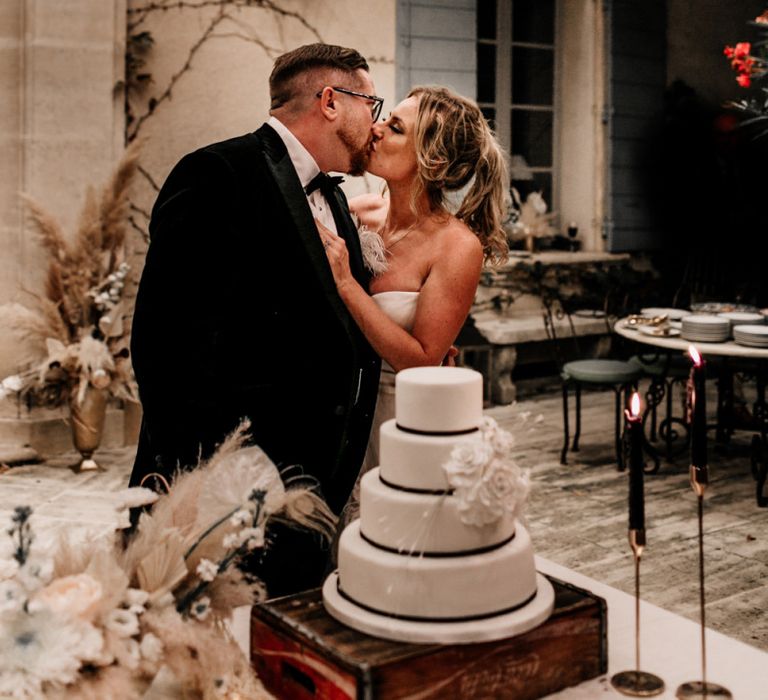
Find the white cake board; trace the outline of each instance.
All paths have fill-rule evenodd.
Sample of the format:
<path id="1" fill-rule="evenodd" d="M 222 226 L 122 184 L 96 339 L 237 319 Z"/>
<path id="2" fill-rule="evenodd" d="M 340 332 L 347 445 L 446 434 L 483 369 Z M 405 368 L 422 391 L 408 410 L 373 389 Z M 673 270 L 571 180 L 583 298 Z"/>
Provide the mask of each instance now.
<path id="1" fill-rule="evenodd" d="M 542 624 L 550 615 L 554 607 L 555 596 L 553 587 L 547 578 L 537 572 L 537 595 L 530 603 L 515 611 L 497 616 L 463 622 L 417 622 L 397 619 L 364 610 L 339 594 L 337 587 L 338 573 L 334 572 L 326 580 L 323 587 L 323 601 L 328 613 L 343 624 L 373 636 L 396 641 L 415 643 L 459 644 L 492 641 L 522 634 Z"/>

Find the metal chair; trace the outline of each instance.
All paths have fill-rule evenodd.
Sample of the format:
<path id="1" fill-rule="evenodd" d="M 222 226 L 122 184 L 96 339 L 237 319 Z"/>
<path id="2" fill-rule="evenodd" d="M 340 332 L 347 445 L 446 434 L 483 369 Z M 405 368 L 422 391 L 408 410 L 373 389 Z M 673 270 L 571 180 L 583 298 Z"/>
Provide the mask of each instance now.
<path id="1" fill-rule="evenodd" d="M 564 440 L 559 463 L 566 465 L 569 446 L 572 452 L 578 451 L 581 434 L 581 395 L 583 387 L 608 388 L 613 390 L 615 397 L 614 438 L 617 466 L 620 471 L 625 468 L 624 450 L 622 443 L 622 414 L 631 390 L 636 390 L 641 371 L 629 362 L 615 359 L 581 359 L 564 362 L 559 358 L 561 367 Z M 591 296 L 575 295 L 569 299 L 545 297 L 545 311 L 544 318 L 548 333 L 553 340 L 557 339 L 555 317 L 567 318 L 573 339 L 579 343 L 572 318 L 572 307 L 589 299 L 593 301 L 602 300 L 600 312 L 606 323 L 606 333 L 612 333 L 611 293 L 617 287 L 607 275 L 595 275 L 593 280 L 589 277 L 582 278 L 586 288 L 591 288 Z M 572 443 L 570 439 L 569 404 L 569 393 L 572 388 L 575 394 L 575 430 Z"/>

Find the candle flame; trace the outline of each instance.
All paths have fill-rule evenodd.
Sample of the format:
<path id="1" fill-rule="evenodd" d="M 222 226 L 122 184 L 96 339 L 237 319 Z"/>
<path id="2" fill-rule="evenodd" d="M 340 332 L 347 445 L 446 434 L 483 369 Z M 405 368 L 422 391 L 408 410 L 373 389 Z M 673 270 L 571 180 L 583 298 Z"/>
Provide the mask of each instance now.
<path id="1" fill-rule="evenodd" d="M 702 362 L 702 359 L 700 354 L 697 350 L 694 345 L 690 344 L 688 350 L 689 356 L 690 356 L 695 366 L 701 366 Z"/>
<path id="2" fill-rule="evenodd" d="M 638 392 L 633 392 L 630 403 L 630 409 L 632 417 L 637 417 L 640 413 L 640 397 Z"/>

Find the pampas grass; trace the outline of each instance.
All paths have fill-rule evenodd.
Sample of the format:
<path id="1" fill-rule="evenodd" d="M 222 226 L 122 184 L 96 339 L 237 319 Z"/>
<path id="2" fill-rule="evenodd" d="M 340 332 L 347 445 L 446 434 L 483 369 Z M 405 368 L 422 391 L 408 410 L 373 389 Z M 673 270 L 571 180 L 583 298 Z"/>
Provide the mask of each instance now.
<path id="1" fill-rule="evenodd" d="M 49 258 L 43 295 L 32 294 L 29 308 L 14 303 L 0 307 L 0 329 L 14 333 L 28 348 L 20 364 L 24 369 L 45 359 L 43 344 L 53 340 L 71 350 L 67 355 L 69 361 L 64 372 L 54 372 L 51 380 L 47 370 L 59 359 L 49 356 L 39 368 L 35 382 L 27 375 L 22 395 L 44 405 L 55 406 L 63 404 L 73 393 L 81 403 L 90 382 L 99 388 L 108 387 L 113 395 L 135 401 L 137 396 L 132 370 L 127 360 L 127 340 L 124 336 L 122 296 L 128 267 L 125 261 L 125 245 L 129 205 L 129 187 L 137 171 L 140 143 L 134 142 L 127 149 L 105 186 L 98 192 L 88 189 L 77 227 L 70 240 L 58 221 L 38 202 L 27 195 L 21 195 L 28 215 Z M 95 382 L 93 372 L 97 369 L 104 371 Z"/>
<path id="2" fill-rule="evenodd" d="M 100 285 L 125 259 L 124 248 L 129 201 L 129 187 L 137 171 L 140 143 L 134 142 L 125 151 L 118 165 L 99 195 L 91 188 L 87 190 L 85 201 L 73 240 L 69 242 L 57 220 L 39 203 L 26 194 L 21 196 L 39 236 L 39 240 L 50 256 L 50 260 L 45 290 L 46 298 L 56 306 L 67 329 L 69 342 L 76 342 L 95 321 L 93 317 L 93 301 L 89 294 L 90 290 Z"/>

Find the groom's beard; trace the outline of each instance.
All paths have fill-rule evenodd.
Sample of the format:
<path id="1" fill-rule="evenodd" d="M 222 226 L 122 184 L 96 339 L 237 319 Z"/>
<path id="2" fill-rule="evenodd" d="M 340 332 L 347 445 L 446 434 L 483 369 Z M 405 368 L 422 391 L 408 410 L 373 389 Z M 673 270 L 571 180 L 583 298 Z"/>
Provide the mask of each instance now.
<path id="1" fill-rule="evenodd" d="M 348 130 L 342 128 L 338 133 L 339 138 L 348 153 L 350 160 L 350 164 L 347 173 L 353 176 L 360 176 L 365 172 L 369 162 L 371 153 L 372 135 L 367 139 L 363 145 L 358 145 L 352 137 Z"/>

